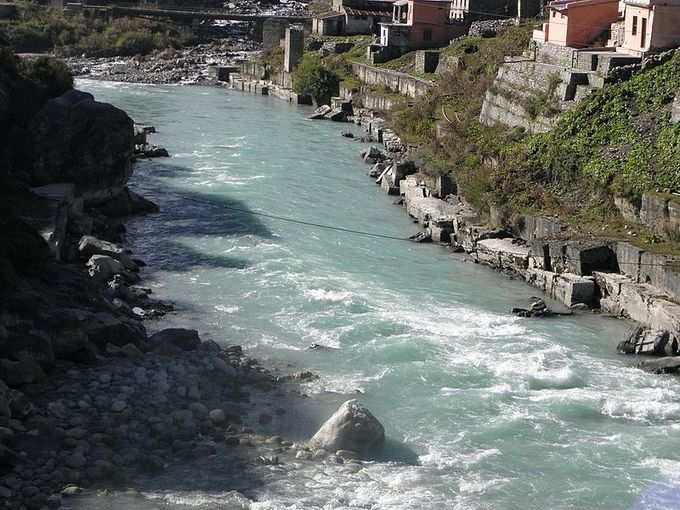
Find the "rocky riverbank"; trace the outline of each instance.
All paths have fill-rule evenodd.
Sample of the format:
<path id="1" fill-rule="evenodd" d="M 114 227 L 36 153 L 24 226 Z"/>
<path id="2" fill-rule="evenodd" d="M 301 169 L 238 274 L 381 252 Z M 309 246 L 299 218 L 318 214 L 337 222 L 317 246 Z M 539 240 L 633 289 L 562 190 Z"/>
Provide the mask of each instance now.
<path id="1" fill-rule="evenodd" d="M 65 60 L 74 75 L 91 79 L 135 83 L 164 84 L 208 84 L 215 81 L 214 68 L 233 66 L 248 59 L 254 52 L 259 50 L 261 45 L 249 38 L 247 32 L 207 43 L 180 49 L 171 49 L 155 52 L 145 56 L 96 58 L 82 57 L 69 58 Z"/>
<path id="2" fill-rule="evenodd" d="M 403 206 L 410 217 L 425 229 L 417 237 L 418 242 L 437 242 L 455 251 L 467 253 L 472 261 L 487 265 L 511 277 L 521 279 L 545 293 L 548 297 L 574 311 L 592 310 L 609 316 L 633 320 L 640 325 L 632 328 L 628 338 L 617 340 L 617 351 L 628 354 L 674 357 L 679 355 L 680 323 L 680 306 L 674 291 L 680 278 L 673 268 L 673 258 L 649 253 L 625 240 L 609 239 L 571 239 L 558 219 L 526 215 L 510 223 L 497 211 L 492 211 L 491 218 L 485 219 L 458 193 L 455 183 L 446 176 L 434 177 L 424 173 L 410 156 L 410 151 L 386 125 L 385 120 L 370 110 L 357 109 L 351 120 L 363 127 L 369 140 L 381 143 L 383 148 L 374 147 L 361 153 L 362 160 L 371 166 L 368 174 L 388 194 L 400 197 L 395 203 Z M 653 371 L 676 372 L 680 364 L 663 359 L 659 362 L 642 362 L 639 367 Z"/>
<path id="3" fill-rule="evenodd" d="M 171 304 L 153 299 L 151 290 L 142 286 L 145 263 L 125 248 L 125 220 L 131 215 L 156 213 L 157 207 L 127 187 L 135 157 L 144 157 L 152 129 L 137 129 L 124 111 L 97 101 L 89 94 L 73 90 L 50 97 L 41 83 L 30 82 L 10 67 L 0 69 L 0 107 L 0 117 L 7 136 L 0 142 L 2 214 L 0 218 L 0 421 L 0 496 L 4 508 L 25 509 L 59 508 L 65 499 L 91 488 L 112 489 L 177 468 L 192 459 L 212 459 L 246 472 L 249 466 L 279 465 L 283 460 L 320 460 L 330 454 L 272 436 L 272 423 L 288 412 L 294 395 L 283 385 L 314 376 L 307 374 L 273 374 L 245 355 L 239 346 L 200 340 L 197 330 L 163 329 L 158 319 L 174 310 Z"/>

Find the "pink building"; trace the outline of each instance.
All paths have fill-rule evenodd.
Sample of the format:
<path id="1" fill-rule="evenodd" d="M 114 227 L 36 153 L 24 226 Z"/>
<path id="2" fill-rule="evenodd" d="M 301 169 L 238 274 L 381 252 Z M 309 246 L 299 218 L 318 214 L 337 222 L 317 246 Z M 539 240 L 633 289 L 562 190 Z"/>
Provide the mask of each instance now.
<path id="1" fill-rule="evenodd" d="M 393 5 L 393 18 L 391 23 L 381 23 L 381 34 L 380 45 L 384 47 L 393 47 L 408 50 L 421 49 L 445 46 L 459 32 L 459 27 L 450 20 L 451 0 L 396 0 Z"/>
<path id="2" fill-rule="evenodd" d="M 664 49 L 680 46 L 680 0 L 625 0 L 625 11 L 624 20 L 625 32 L 622 50 L 636 54 L 641 54 L 651 50 Z"/>
<path id="3" fill-rule="evenodd" d="M 612 24 L 616 23 L 619 18 L 619 0 L 558 0 L 550 3 L 548 7 L 549 21 L 543 25 L 543 30 L 534 31 L 534 40 L 573 48 L 585 48 L 595 46 L 604 46 L 608 39 L 608 32 Z"/>

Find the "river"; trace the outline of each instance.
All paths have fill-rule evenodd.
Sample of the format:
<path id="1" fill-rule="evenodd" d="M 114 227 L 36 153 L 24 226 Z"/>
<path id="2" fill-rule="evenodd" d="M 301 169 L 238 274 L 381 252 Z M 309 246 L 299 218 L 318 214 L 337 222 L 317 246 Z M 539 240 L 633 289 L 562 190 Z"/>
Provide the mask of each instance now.
<path id="1" fill-rule="evenodd" d="M 340 136 L 341 124 L 305 120 L 307 111 L 278 100 L 214 88 L 133 85 L 83 81 L 78 86 L 124 109 L 139 122 L 155 125 L 159 132 L 154 140 L 170 150 L 172 158 L 138 163 L 132 187 L 161 205 L 162 213 L 133 220 L 129 225 L 130 246 L 146 261 L 145 280 L 158 297 L 175 301 L 179 310 L 157 326 L 188 326 L 219 342 L 243 345 L 249 354 L 282 371 L 311 370 L 321 378 L 303 385 L 304 403 L 273 422 L 273 430 L 292 440 L 306 438 L 344 400 L 357 397 L 384 423 L 390 445 L 388 459 L 367 464 L 359 471 L 307 462 L 290 469 L 270 469 L 248 494 L 257 503 L 238 503 L 202 484 L 173 498 L 171 489 L 162 495 L 166 504 L 211 508 L 587 509 L 674 508 L 675 481 L 680 481 L 680 395 L 674 378 L 648 375 L 632 367 L 632 361 L 614 352 L 630 324 L 591 315 L 544 320 L 515 318 L 507 312 L 537 292 L 439 247 L 331 230 L 250 214 L 254 212 L 402 238 L 418 231 L 407 215 L 373 185 L 357 155 L 362 145 Z M 147 508 L 121 500 L 119 508 Z M 333 349 L 307 350 L 313 342 Z"/>

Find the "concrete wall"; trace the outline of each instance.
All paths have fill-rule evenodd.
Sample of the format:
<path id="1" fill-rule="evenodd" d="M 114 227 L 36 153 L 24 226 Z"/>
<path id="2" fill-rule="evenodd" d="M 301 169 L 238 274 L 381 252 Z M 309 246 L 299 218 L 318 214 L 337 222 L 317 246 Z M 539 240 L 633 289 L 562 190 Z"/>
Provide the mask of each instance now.
<path id="1" fill-rule="evenodd" d="M 534 117 L 525 110 L 525 104 L 531 101 L 532 97 L 545 92 L 549 82 L 555 75 L 561 80 L 554 92 L 552 100 L 560 112 L 567 109 L 570 105 L 566 100 L 572 90 L 575 73 L 556 66 L 528 61 L 507 63 L 500 67 L 494 84 L 486 93 L 480 116 L 480 122 L 486 125 L 493 125 L 500 124 L 512 127 L 520 126 L 532 133 L 545 132 L 551 130 L 559 118 L 558 113 L 550 116 L 538 115 Z"/>
<path id="2" fill-rule="evenodd" d="M 380 94 L 376 94 L 369 92 L 362 92 L 360 95 L 360 102 L 363 107 L 373 110 L 382 111 L 389 111 L 393 109 L 396 103 L 394 98 Z"/>
<path id="3" fill-rule="evenodd" d="M 240 74 L 249 79 L 257 80 L 261 80 L 265 79 L 268 73 L 266 66 L 255 62 L 245 62 L 240 65 Z"/>
<path id="4" fill-rule="evenodd" d="M 354 73 L 362 83 L 370 85 L 383 86 L 393 91 L 406 96 L 415 97 L 425 94 L 431 89 L 433 83 L 416 78 L 407 74 L 389 70 L 377 68 L 363 64 L 354 63 L 352 66 Z"/>
<path id="5" fill-rule="evenodd" d="M 641 207 L 639 213 L 640 222 L 656 232 L 669 238 L 680 238 L 680 196 L 670 194 L 654 193 L 645 193 L 642 197 Z"/>
<path id="6" fill-rule="evenodd" d="M 296 27 L 288 27 L 285 31 L 284 60 L 284 71 L 289 73 L 293 72 L 302 59 L 304 48 L 304 32 L 302 28 Z"/>

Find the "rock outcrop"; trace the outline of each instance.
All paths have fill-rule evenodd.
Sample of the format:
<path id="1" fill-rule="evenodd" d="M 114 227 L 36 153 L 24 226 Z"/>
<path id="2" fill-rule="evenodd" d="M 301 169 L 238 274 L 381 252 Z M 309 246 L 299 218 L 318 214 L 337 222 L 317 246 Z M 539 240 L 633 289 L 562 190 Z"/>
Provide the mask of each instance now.
<path id="1" fill-rule="evenodd" d="M 381 423 L 374 417 L 370 411 L 355 400 L 349 400 L 342 404 L 336 412 L 323 424 L 310 441 L 310 446 L 332 452 L 339 450 L 347 450 L 363 454 L 368 454 L 382 447 L 385 439 L 384 429 Z"/>
<path id="2" fill-rule="evenodd" d="M 87 199 L 104 199 L 121 192 L 132 172 L 133 132 L 133 121 L 125 112 L 111 105 L 95 101 L 91 94 L 75 90 L 71 90 L 62 96 L 49 100 L 29 123 L 29 142 L 32 156 L 24 167 L 32 185 L 37 186 L 62 182 L 74 182 L 77 193 Z"/>

